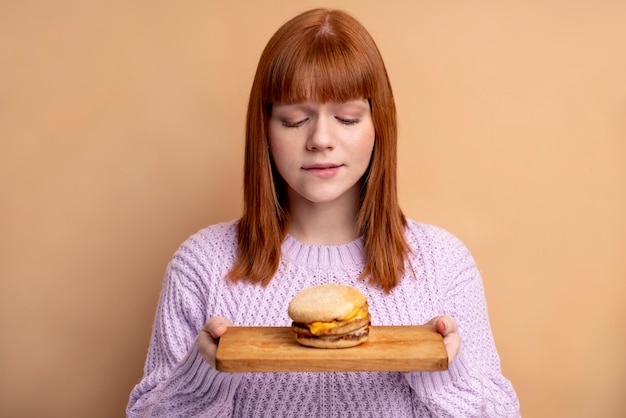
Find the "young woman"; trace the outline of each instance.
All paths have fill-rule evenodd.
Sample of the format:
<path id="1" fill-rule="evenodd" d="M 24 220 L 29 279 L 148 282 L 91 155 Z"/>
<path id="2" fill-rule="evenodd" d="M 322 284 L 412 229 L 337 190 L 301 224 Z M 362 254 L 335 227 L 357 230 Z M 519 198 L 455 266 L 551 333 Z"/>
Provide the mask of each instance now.
<path id="1" fill-rule="evenodd" d="M 143 378 L 131 393 L 127 416 L 202 417 L 422 417 L 519 416 L 519 403 L 511 384 L 502 376 L 488 318 L 481 277 L 467 248 L 443 229 L 406 219 L 399 207 L 396 189 L 396 153 L 397 137 L 395 105 L 385 67 L 375 43 L 362 25 L 343 12 L 318 9 L 303 13 L 282 26 L 270 40 L 262 54 L 251 91 L 247 119 L 244 190 L 244 213 L 240 219 L 202 229 L 181 245 L 167 268 Z M 447 371 L 412 373 L 225 373 L 214 370 L 217 344 L 228 326 L 290 326 L 286 305 L 299 290 L 324 283 L 340 283 L 355 286 L 368 298 L 373 325 L 410 325 L 432 323 L 444 337 L 450 365 Z"/>

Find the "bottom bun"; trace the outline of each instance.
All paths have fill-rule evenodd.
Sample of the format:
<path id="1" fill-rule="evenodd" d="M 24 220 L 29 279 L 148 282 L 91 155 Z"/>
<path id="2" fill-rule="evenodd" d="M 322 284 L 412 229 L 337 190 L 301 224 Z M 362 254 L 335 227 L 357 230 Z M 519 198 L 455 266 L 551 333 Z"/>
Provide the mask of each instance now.
<path id="1" fill-rule="evenodd" d="M 368 325 L 350 333 L 341 335 L 325 336 L 318 336 L 295 334 L 296 341 L 302 345 L 310 347 L 327 349 L 342 348 L 347 348 L 357 346 L 367 341 L 369 334 L 369 323 Z"/>

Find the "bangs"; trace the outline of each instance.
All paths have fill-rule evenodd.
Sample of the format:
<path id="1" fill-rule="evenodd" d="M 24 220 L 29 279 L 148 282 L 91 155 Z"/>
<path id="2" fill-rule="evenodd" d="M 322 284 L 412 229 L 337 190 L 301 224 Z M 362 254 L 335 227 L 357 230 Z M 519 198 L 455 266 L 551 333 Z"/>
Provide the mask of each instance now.
<path id="1" fill-rule="evenodd" d="M 312 43 L 305 37 L 301 38 L 302 42 L 289 48 L 284 48 L 282 54 L 274 61 L 275 65 L 269 71 L 262 95 L 264 104 L 283 103 L 297 103 L 305 101 L 324 103 L 332 101 L 340 103 L 355 99 L 370 99 L 375 93 L 375 73 L 374 66 L 365 58 L 368 56 L 354 46 L 341 43 L 336 38 L 319 35 Z"/>

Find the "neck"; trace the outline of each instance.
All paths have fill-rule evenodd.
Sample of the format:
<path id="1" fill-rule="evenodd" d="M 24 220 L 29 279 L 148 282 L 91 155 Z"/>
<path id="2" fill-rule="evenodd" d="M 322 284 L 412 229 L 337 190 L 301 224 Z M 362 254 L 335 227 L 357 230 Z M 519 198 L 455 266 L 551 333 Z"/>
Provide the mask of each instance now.
<path id="1" fill-rule="evenodd" d="M 360 235 L 357 230 L 356 219 L 358 211 L 358 189 L 355 189 L 355 193 L 346 193 L 335 201 L 319 203 L 307 201 L 302 199 L 290 199 L 290 215 L 289 234 L 301 242 L 314 245 L 337 245 L 353 241 Z"/>

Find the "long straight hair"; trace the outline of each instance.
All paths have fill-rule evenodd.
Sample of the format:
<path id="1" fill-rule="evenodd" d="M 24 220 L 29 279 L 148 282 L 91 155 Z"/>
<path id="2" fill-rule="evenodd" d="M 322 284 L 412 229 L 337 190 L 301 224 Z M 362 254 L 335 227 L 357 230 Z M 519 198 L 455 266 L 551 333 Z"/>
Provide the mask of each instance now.
<path id="1" fill-rule="evenodd" d="M 370 103 L 375 134 L 375 142 L 370 165 L 362 179 L 360 207 L 357 218 L 358 232 L 363 236 L 366 261 L 361 278 L 381 287 L 388 292 L 396 286 L 405 268 L 404 262 L 408 249 L 404 234 L 406 220 L 399 206 L 396 175 L 397 153 L 397 132 L 396 109 L 389 79 L 380 53 L 373 39 L 361 24 L 345 12 L 323 9 L 316 9 L 300 14 L 283 25 L 268 42 L 260 58 L 250 94 L 247 115 L 244 172 L 244 212 L 237 225 L 238 241 L 238 256 L 228 276 L 235 281 L 243 279 L 267 285 L 277 271 L 281 256 L 281 248 L 289 223 L 289 211 L 284 182 L 273 166 L 267 140 L 268 125 L 273 103 L 295 103 L 308 100 L 324 103 L 329 101 L 344 102 L 354 99 L 367 99 Z"/>

